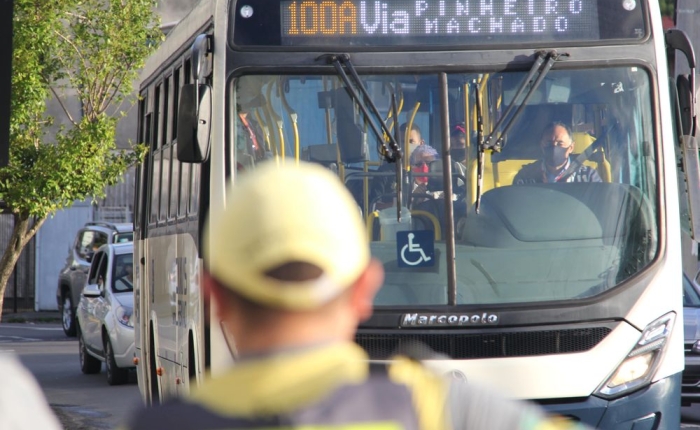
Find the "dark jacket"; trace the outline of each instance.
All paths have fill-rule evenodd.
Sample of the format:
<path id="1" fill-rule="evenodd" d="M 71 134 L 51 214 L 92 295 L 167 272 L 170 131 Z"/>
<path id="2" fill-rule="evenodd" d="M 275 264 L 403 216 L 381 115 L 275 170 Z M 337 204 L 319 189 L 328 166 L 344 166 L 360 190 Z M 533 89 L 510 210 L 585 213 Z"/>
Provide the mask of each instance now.
<path id="1" fill-rule="evenodd" d="M 243 359 L 227 373 L 205 385 L 190 398 L 168 402 L 162 406 L 142 410 L 130 419 L 129 430 L 185 430 L 303 428 L 385 428 L 411 430 L 525 430 L 584 429 L 575 423 L 559 424 L 550 421 L 535 407 L 527 403 L 507 400 L 479 387 L 460 380 L 447 380 L 429 371 L 414 360 L 398 357 L 382 372 L 373 371 L 368 365 L 368 357 L 360 347 L 353 343 L 340 343 L 298 352 L 285 352 L 267 357 Z"/>

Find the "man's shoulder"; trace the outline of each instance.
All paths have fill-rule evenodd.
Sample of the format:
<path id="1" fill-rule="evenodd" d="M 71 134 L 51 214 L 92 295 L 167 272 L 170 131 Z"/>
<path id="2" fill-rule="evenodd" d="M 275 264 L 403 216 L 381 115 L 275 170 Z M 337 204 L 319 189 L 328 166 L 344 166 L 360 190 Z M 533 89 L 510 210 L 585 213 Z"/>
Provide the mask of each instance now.
<path id="1" fill-rule="evenodd" d="M 581 165 L 577 170 L 574 176 L 574 182 L 602 182 L 602 178 L 600 176 L 598 172 L 595 168 L 585 165 Z"/>
<path id="2" fill-rule="evenodd" d="M 123 430 L 154 430 L 161 429 L 200 430 L 226 428 L 247 428 L 240 424 L 245 420 L 220 414 L 208 408 L 203 404 L 192 399 L 173 398 L 162 404 L 148 408 L 139 409 L 131 418 Z"/>

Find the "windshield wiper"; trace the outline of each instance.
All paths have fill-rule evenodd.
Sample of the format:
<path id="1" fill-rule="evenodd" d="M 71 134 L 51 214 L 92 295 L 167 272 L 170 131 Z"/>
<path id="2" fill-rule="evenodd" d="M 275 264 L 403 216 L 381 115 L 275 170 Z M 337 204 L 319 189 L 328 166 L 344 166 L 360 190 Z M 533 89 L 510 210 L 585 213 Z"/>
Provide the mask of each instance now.
<path id="1" fill-rule="evenodd" d="M 324 60 L 329 64 L 333 65 L 344 84 L 349 97 L 357 104 L 369 124 L 382 148 L 380 152 L 388 163 L 396 163 L 397 220 L 401 223 L 402 192 L 403 172 L 401 160 L 402 154 L 397 137 L 393 135 L 370 96 L 351 61 L 349 54 L 325 54 L 318 57 L 317 60 Z M 395 97 L 392 93 L 392 109 L 396 119 L 398 114 Z M 345 71 L 344 66 L 349 71 L 352 82 Z M 361 95 L 357 91 L 353 85 L 353 81 Z M 381 131 L 377 126 L 376 121 L 381 127 Z M 387 146 L 385 135 L 389 141 Z M 398 126 L 395 131 L 398 133 Z"/>
<path id="2" fill-rule="evenodd" d="M 529 72 L 518 88 L 510 104 L 504 113 L 492 129 L 488 137 L 483 140 L 483 130 L 480 137 L 477 146 L 478 156 L 477 193 L 475 207 L 476 212 L 479 213 L 480 201 L 481 201 L 484 163 L 483 161 L 485 150 L 490 149 L 498 152 L 502 151 L 504 138 L 513 126 L 529 100 L 542 82 L 558 58 L 562 55 L 569 55 L 567 54 L 560 54 L 554 50 L 550 51 L 538 51 L 534 62 Z M 480 95 L 477 89 L 477 115 L 479 123 L 483 125 L 483 121 L 480 103 Z M 522 94 L 526 88 L 528 89 L 521 103 L 517 100 Z M 502 125 L 504 130 L 499 134 L 498 131 Z M 517 109 L 511 116 L 510 114 L 517 105 Z"/>
<path id="3" fill-rule="evenodd" d="M 387 162 L 396 162 L 401 159 L 401 151 L 396 139 L 393 136 L 374 103 L 351 62 L 349 54 L 323 54 L 316 59 L 326 60 L 328 64 L 333 65 L 342 81 L 344 82 L 346 90 L 351 98 L 358 106 L 367 120 L 378 140 L 382 146 L 384 156 Z M 348 70 L 362 96 L 355 89 L 343 66 Z M 389 138 L 389 145 L 387 146 L 384 135 Z M 373 119 L 380 124 L 382 130 L 379 129 Z"/>

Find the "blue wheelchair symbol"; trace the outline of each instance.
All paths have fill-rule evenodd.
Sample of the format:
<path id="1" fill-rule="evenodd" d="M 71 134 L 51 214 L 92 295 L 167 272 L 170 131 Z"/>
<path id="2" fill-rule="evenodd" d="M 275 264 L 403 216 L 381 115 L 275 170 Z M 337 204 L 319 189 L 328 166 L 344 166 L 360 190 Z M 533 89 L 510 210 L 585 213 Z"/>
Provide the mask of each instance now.
<path id="1" fill-rule="evenodd" d="M 401 231 L 397 232 L 397 258 L 399 267 L 429 267 L 434 266 L 434 235 L 432 230 L 423 230 L 421 231 Z"/>

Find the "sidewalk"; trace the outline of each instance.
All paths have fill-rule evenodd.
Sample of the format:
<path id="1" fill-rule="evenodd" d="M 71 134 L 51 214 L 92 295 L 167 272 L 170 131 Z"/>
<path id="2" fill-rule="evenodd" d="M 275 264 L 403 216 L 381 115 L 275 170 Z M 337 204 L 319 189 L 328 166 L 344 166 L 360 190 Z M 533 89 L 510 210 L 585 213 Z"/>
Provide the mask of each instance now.
<path id="1" fill-rule="evenodd" d="M 16 313 L 13 313 L 12 309 L 4 309 L 0 323 L 61 323 L 61 312 L 57 311 L 37 311 L 21 309 Z"/>

